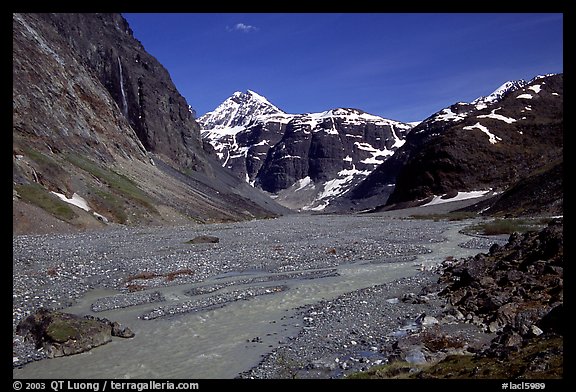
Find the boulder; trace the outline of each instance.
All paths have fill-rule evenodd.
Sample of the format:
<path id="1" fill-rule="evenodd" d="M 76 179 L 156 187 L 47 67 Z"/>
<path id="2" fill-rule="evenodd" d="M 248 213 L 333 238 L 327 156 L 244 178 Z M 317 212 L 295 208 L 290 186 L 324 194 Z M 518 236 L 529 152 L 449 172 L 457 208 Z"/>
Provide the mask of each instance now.
<path id="1" fill-rule="evenodd" d="M 43 348 L 49 358 L 71 355 L 87 351 L 93 348 L 111 342 L 112 336 L 133 337 L 134 333 L 127 328 L 122 329 L 118 323 L 91 317 L 82 317 L 77 315 L 40 308 L 35 313 L 30 315 L 18 324 L 16 332 L 27 340 L 33 341 L 38 349 Z"/>
<path id="2" fill-rule="evenodd" d="M 542 330 L 546 332 L 551 332 L 559 334 L 564 336 L 564 332 L 565 326 L 564 321 L 563 302 L 553 308 L 543 317 L 538 324 L 538 327 Z"/>
<path id="3" fill-rule="evenodd" d="M 219 243 L 219 238 L 215 236 L 204 235 L 200 235 L 186 242 L 188 244 L 212 243 Z"/>

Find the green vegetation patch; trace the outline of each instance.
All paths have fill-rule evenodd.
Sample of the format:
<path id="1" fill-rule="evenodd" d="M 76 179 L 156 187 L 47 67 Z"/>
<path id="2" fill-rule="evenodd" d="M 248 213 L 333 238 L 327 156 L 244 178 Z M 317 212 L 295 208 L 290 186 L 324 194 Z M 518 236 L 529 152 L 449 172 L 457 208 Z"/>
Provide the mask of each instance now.
<path id="1" fill-rule="evenodd" d="M 91 194 L 95 196 L 96 202 L 103 210 L 107 210 L 109 214 L 113 216 L 115 221 L 124 224 L 127 222 L 128 216 L 126 212 L 123 201 L 117 196 L 112 193 L 90 186 L 88 188 Z"/>
<path id="2" fill-rule="evenodd" d="M 470 227 L 465 231 L 474 232 L 486 235 L 492 235 L 511 234 L 515 232 L 523 233 L 531 230 L 535 230 L 538 223 L 523 219 L 494 219 L 496 220 L 480 223 Z"/>
<path id="3" fill-rule="evenodd" d="M 80 334 L 77 327 L 71 324 L 69 320 L 58 320 L 52 322 L 48 327 L 46 332 L 49 337 L 56 342 L 63 343 L 70 339 L 78 339 Z"/>
<path id="4" fill-rule="evenodd" d="M 56 196 L 52 194 L 40 185 L 35 183 L 30 184 L 20 184 L 14 186 L 23 201 L 38 206 L 59 219 L 66 221 L 70 221 L 78 216 L 67 203 L 64 202 Z"/>
<path id="5" fill-rule="evenodd" d="M 150 198 L 129 178 L 121 174 L 117 173 L 113 169 L 104 168 L 89 160 L 74 154 L 69 154 L 65 157 L 69 162 L 96 177 L 101 181 L 105 183 L 113 190 L 124 197 L 137 203 L 154 213 L 158 213 L 158 212 L 151 202 Z"/>
<path id="6" fill-rule="evenodd" d="M 434 364 L 415 365 L 402 361 L 396 361 L 386 365 L 374 367 L 365 372 L 360 372 L 352 374 L 347 377 L 353 379 L 388 379 L 407 378 L 430 379 L 470 379 L 474 378 L 497 379 L 556 379 L 563 378 L 563 338 L 559 336 L 533 338 L 517 352 L 511 352 L 507 358 L 503 359 L 471 355 L 450 355 L 441 361 Z"/>
<path id="7" fill-rule="evenodd" d="M 95 333 L 106 330 L 107 326 L 100 321 L 73 317 L 67 317 L 65 314 L 55 313 L 55 317 L 46 328 L 46 335 L 55 342 L 63 343 L 69 340 L 78 340 Z"/>
<path id="8" fill-rule="evenodd" d="M 459 211 L 457 212 L 451 212 L 440 214 L 418 214 L 410 215 L 410 219 L 428 220 L 441 221 L 439 220 L 457 221 L 476 218 L 478 213 L 472 212 L 467 212 Z"/>
<path id="9" fill-rule="evenodd" d="M 360 372 L 354 373 L 346 377 L 348 379 L 404 379 L 411 378 L 413 373 L 421 371 L 424 365 L 417 365 L 408 363 L 407 361 L 394 361 L 388 364 L 384 365 L 375 366 L 364 372 Z"/>
<path id="10" fill-rule="evenodd" d="M 533 339 L 516 353 L 511 353 L 508 358 L 504 359 L 485 357 L 454 355 L 449 356 L 442 361 L 423 370 L 417 377 L 422 378 L 478 378 L 511 379 L 523 378 L 528 379 L 554 379 L 563 377 L 563 337 L 553 337 L 551 338 L 537 338 Z"/>
<path id="11" fill-rule="evenodd" d="M 31 159 L 41 166 L 51 167 L 56 170 L 60 170 L 60 165 L 52 158 L 40 152 L 39 151 L 28 146 L 21 146 L 22 152 L 23 150 L 24 155 Z"/>

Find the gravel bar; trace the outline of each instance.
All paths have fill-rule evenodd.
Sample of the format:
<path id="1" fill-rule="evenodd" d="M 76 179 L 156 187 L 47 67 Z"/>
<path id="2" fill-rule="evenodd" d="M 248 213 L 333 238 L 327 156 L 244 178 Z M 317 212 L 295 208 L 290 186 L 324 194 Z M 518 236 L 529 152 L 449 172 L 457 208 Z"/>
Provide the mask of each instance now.
<path id="1" fill-rule="evenodd" d="M 151 293 L 129 293 L 116 295 L 97 299 L 91 306 L 91 310 L 95 312 L 100 312 L 115 309 L 150 303 L 163 302 L 166 300 L 160 292 L 156 291 Z"/>
<path id="2" fill-rule="evenodd" d="M 154 309 L 141 315 L 140 318 L 144 320 L 150 320 L 162 317 L 166 317 L 191 312 L 196 312 L 213 309 L 224 306 L 229 303 L 240 300 L 248 300 L 258 296 L 274 294 L 289 289 L 284 284 L 277 286 L 270 286 L 254 287 L 206 297 L 201 299 L 186 301 L 175 305 L 161 306 Z"/>
<path id="3" fill-rule="evenodd" d="M 327 270 L 315 271 L 299 272 L 287 274 L 280 274 L 269 276 L 265 276 L 246 279 L 241 279 L 219 284 L 206 285 L 193 288 L 185 292 L 186 295 L 191 296 L 209 294 L 227 287 L 238 285 L 243 285 L 268 282 L 281 280 L 298 279 L 318 279 L 328 277 L 340 276 L 336 269 L 329 269 Z"/>

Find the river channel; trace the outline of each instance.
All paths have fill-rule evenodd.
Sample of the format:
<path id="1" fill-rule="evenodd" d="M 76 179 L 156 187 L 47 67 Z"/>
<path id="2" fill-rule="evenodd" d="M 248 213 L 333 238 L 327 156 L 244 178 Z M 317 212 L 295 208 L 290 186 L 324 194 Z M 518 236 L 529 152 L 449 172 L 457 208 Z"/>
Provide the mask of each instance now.
<path id="1" fill-rule="evenodd" d="M 118 308 L 106 307 L 96 312 L 93 305 L 127 292 L 119 283 L 118 275 L 96 279 L 94 271 L 78 278 L 90 283 L 89 288 L 62 311 L 83 315 L 89 314 L 120 322 L 136 333 L 133 339 L 114 338 L 112 342 L 82 354 L 33 362 L 13 370 L 14 378 L 46 378 L 57 379 L 80 378 L 109 378 L 116 379 L 157 378 L 200 379 L 207 378 L 230 379 L 258 364 L 263 355 L 284 344 L 302 328 L 303 321 L 295 316 L 297 308 L 341 295 L 356 290 L 414 275 L 423 268 L 428 268 L 449 257 L 459 258 L 473 255 L 482 250 L 458 246 L 472 238 L 458 232 L 468 223 L 420 221 L 366 217 L 291 216 L 274 220 L 212 225 L 209 234 L 219 237 L 220 243 L 199 245 L 195 249 L 183 243 L 184 235 L 203 234 L 206 228 L 152 229 L 122 232 L 122 238 L 139 238 L 133 251 L 106 252 L 100 234 L 98 246 L 92 244 L 90 235 L 38 236 L 20 239 L 15 254 L 15 280 L 26 286 L 26 277 L 18 275 L 18 266 L 25 258 L 29 265 L 41 256 L 30 249 L 22 256 L 29 240 L 41 241 L 43 250 L 55 248 L 61 244 L 82 243 L 83 256 L 102 261 L 98 268 L 112 269 L 104 265 L 121 259 L 127 265 L 145 260 L 164 260 L 167 270 L 182 266 L 196 270 L 208 265 L 212 268 L 203 275 L 144 288 L 139 294 L 155 293 L 164 301 L 137 304 Z M 228 299 L 209 307 L 194 307 L 194 304 L 213 299 L 218 295 Z M 59 267 L 64 270 L 78 264 L 79 258 L 64 258 Z M 26 308 L 26 301 L 15 295 L 14 307 L 20 310 Z M 45 281 L 35 290 L 50 290 L 49 282 Z M 111 243 L 118 240 L 119 233 L 111 233 Z M 125 270 L 119 267 L 116 274 L 127 276 Z M 66 284 L 55 280 L 52 285 Z"/>

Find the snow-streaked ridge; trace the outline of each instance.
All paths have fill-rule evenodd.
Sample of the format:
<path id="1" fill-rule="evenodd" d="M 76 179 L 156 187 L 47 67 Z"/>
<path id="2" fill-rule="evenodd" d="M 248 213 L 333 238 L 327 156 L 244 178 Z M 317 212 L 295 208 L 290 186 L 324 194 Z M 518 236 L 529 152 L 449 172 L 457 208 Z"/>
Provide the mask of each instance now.
<path id="1" fill-rule="evenodd" d="M 343 160 L 345 169 L 341 170 L 334 178 L 316 183 L 308 177 L 296 181 L 294 185 L 288 188 L 290 192 L 301 192 L 305 189 L 317 195 L 304 209 L 322 210 L 333 199 L 341 195 L 366 176 L 393 154 L 395 150 L 404 144 L 406 135 L 415 125 L 387 119 L 352 108 L 337 108 L 319 112 L 312 112 L 301 114 L 288 114 L 273 105 L 263 96 L 249 89 L 246 93 L 236 92 L 213 111 L 207 113 L 199 118 L 198 122 L 201 126 L 201 137 L 213 146 L 219 159 L 224 167 L 233 167 L 239 163 L 233 159 L 247 159 L 249 153 L 251 160 L 263 160 L 267 157 L 260 146 L 258 152 L 262 157 L 255 157 L 250 152 L 252 148 L 264 144 L 256 139 L 251 146 L 242 144 L 238 140 L 250 140 L 251 129 L 270 129 L 267 124 L 276 123 L 275 130 L 279 126 L 290 125 L 292 132 L 302 132 L 304 138 L 313 133 L 322 132 L 335 137 L 342 137 L 352 142 L 353 150 Z M 389 128 L 392 139 L 386 142 L 387 148 L 380 141 L 378 145 L 367 143 L 362 133 L 343 131 L 347 128 L 367 125 Z M 302 159 L 300 156 L 285 154 L 277 159 Z M 245 174 L 248 184 L 254 185 L 256 177 Z M 275 147 L 269 143 L 265 143 L 269 148 Z"/>
<path id="2" fill-rule="evenodd" d="M 452 122 L 456 123 L 462 121 L 475 111 L 479 111 L 487 108 L 502 100 L 508 94 L 525 89 L 533 83 L 538 80 L 555 74 L 549 74 L 545 75 L 539 75 L 528 81 L 522 79 L 505 82 L 488 95 L 479 97 L 468 103 L 464 102 L 459 102 L 449 107 L 442 109 L 428 118 L 423 122 Z M 505 121 L 509 121 L 502 116 L 496 115 L 493 110 L 491 115 L 484 116 Z M 527 88 L 534 92 L 540 91 L 539 86 L 532 86 Z M 530 94 L 521 94 L 517 98 L 531 99 Z M 421 128 L 418 132 L 422 132 Z M 478 118 L 482 118 L 480 115 Z"/>
<path id="3" fill-rule="evenodd" d="M 262 116 L 277 115 L 286 115 L 286 113 L 268 101 L 265 97 L 250 90 L 245 93 L 239 92 L 235 92 L 214 110 L 205 114 L 197 119 L 203 130 L 210 130 L 225 129 L 240 126 L 246 126 L 251 122 Z"/>
<path id="4" fill-rule="evenodd" d="M 556 74 L 547 74 L 543 75 L 538 75 L 528 81 L 522 79 L 510 81 L 504 83 L 490 94 L 489 95 L 480 97 L 469 103 L 475 105 L 478 110 L 487 107 L 487 105 L 500 101 L 506 94 L 519 90 L 531 84 L 540 79 L 555 75 Z M 527 87 L 538 93 L 540 89 L 538 86 Z"/>
<path id="5" fill-rule="evenodd" d="M 471 104 L 476 106 L 474 107 L 479 110 L 488 106 L 488 105 L 501 100 L 506 94 L 510 92 L 515 91 L 530 83 L 526 81 L 521 79 L 520 80 L 510 81 L 505 82 L 490 94 L 489 95 L 480 97 L 472 101 Z"/>

